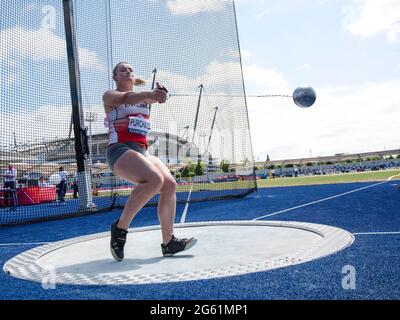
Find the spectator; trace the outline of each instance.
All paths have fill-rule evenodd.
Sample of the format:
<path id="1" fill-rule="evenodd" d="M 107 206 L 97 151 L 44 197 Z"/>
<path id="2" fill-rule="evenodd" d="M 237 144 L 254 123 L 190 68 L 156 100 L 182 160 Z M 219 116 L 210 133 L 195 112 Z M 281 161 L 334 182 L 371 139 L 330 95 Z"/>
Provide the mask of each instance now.
<path id="1" fill-rule="evenodd" d="M 64 170 L 64 167 L 60 167 L 58 173 L 60 177 L 60 182 L 57 187 L 58 187 L 58 201 L 61 203 L 65 203 L 65 197 L 67 189 L 68 177 L 68 172 Z"/>
<path id="2" fill-rule="evenodd" d="M 8 170 L 5 171 L 5 174 L 1 175 L 4 177 L 4 186 L 5 190 L 4 195 L 4 201 L 6 206 L 8 206 L 12 207 L 12 210 L 16 210 L 17 202 L 18 202 L 16 192 L 16 186 L 17 170 L 13 167 L 12 163 L 8 165 Z"/>
<path id="3" fill-rule="evenodd" d="M 23 187 L 27 186 L 28 182 L 29 176 L 27 172 L 25 172 L 22 177 L 18 179 L 18 181 L 19 187 Z"/>
<path id="4" fill-rule="evenodd" d="M 46 182 L 44 177 L 40 177 L 39 180 L 38 186 L 41 187 L 46 187 L 50 186 L 50 184 Z"/>

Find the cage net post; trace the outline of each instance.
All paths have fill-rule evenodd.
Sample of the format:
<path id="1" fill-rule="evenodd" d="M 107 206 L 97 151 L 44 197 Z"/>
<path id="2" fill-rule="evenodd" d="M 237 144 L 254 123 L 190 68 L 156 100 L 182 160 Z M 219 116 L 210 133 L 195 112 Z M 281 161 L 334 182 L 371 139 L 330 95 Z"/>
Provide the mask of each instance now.
<path id="1" fill-rule="evenodd" d="M 72 105 L 72 120 L 74 125 L 75 147 L 75 151 L 77 163 L 77 172 L 75 177 L 78 190 L 80 190 L 79 203 L 78 212 L 82 213 L 87 212 L 94 211 L 96 207 L 92 200 L 92 195 L 91 176 L 88 162 L 85 156 L 91 153 L 87 145 L 87 129 L 83 129 L 84 121 L 81 88 L 79 70 L 79 65 L 76 39 L 75 32 L 74 9 L 71 0 L 63 0 L 64 25 L 65 27 L 68 61 L 71 97 Z M 90 144 L 93 144 L 90 139 Z"/>
<path id="2" fill-rule="evenodd" d="M 73 129 L 68 60 L 62 1 L 55 0 L 17 1 L 6 0 L 1 2 L 0 21 L 0 81 L 2 89 L 0 93 L 1 136 L 0 147 L 1 188 L 0 197 L 0 224 L 5 225 L 60 218 L 81 214 L 82 197 L 86 196 L 101 211 L 123 206 L 135 185 L 113 175 L 104 159 L 108 140 L 102 96 L 105 91 L 114 88 L 111 69 L 120 61 L 127 61 L 134 67 L 136 76 L 146 80 L 147 84 L 134 90 L 151 90 L 153 79 L 167 87 L 171 95 L 165 104 L 153 104 L 151 110 L 152 130 L 149 137 L 149 152 L 158 157 L 165 163 L 178 182 L 177 193 L 178 202 L 194 201 L 200 201 L 244 196 L 256 189 L 256 183 L 234 8 L 233 1 L 208 0 L 208 6 L 196 9 L 188 2 L 177 2 L 137 0 L 71 0 L 74 10 L 75 37 L 81 90 L 81 129 L 87 128 L 88 148 L 91 152 L 84 171 L 78 169 L 76 145 L 77 132 Z M 10 163 L 16 171 L 14 188 L 5 187 Z M 60 184 L 61 171 L 66 171 L 67 182 Z M 149 204 L 156 204 L 159 196 L 155 196 Z M 88 182 L 88 195 L 82 181 Z"/>

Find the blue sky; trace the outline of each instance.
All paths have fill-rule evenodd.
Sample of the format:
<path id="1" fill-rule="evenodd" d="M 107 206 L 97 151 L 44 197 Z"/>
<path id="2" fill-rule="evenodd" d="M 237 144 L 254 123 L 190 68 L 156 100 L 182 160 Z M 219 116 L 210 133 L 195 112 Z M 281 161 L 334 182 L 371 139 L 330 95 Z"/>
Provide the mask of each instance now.
<path id="1" fill-rule="evenodd" d="M 264 160 L 268 154 L 271 159 L 282 159 L 373 151 L 399 148 L 398 123 L 400 116 L 400 0 L 235 0 L 246 94 L 291 94 L 296 87 L 306 85 L 313 86 L 317 93 L 317 102 L 309 109 L 298 108 L 290 99 L 274 98 L 247 98 L 255 160 Z M 132 37 L 121 37 L 121 30 L 116 27 L 113 36 L 115 47 L 114 60 L 118 61 L 126 56 L 134 59 L 137 74 L 149 81 L 153 66 L 157 64 L 160 78 L 172 92 L 197 92 L 197 85 L 208 80 L 208 94 L 228 89 L 230 93 L 240 92 L 241 87 L 237 80 L 237 57 L 233 54 L 235 39 L 231 38 L 233 26 L 231 22 L 230 0 L 136 0 L 141 6 L 130 6 L 123 12 L 115 11 L 114 24 L 127 23 L 127 31 Z M 2 119 L 8 123 L 19 123 L 15 131 L 19 140 L 41 138 L 43 128 L 33 125 L 52 115 L 49 134 L 53 136 L 65 136 L 69 128 L 69 91 L 64 80 L 67 73 L 64 42 L 61 1 L 32 0 L 21 3 L 8 0 L 1 0 L 6 18 L 0 22 L 0 58 L 2 62 L 0 83 L 3 91 L 0 100 L 7 96 L 7 101 L 0 102 L 9 106 L 13 113 L 0 111 Z M 94 7 L 86 8 L 89 2 L 81 1 L 77 11 L 88 12 L 88 16 L 80 16 L 80 64 L 83 83 L 92 89 L 83 91 L 83 97 L 102 114 L 100 95 L 109 85 L 106 52 L 107 43 L 103 27 L 104 17 Z M 167 50 L 152 50 L 152 35 L 159 37 L 157 47 Z M 94 126 L 95 131 L 104 132 L 101 116 Z M 123 4 L 129 4 L 129 0 L 115 0 L 112 4 Z M 23 86 L 15 87 L 17 79 L 23 79 Z M 157 19 L 148 19 L 149 9 Z M 10 135 L 5 142 L 3 134 L 2 143 L 13 142 Z M 25 113 L 27 106 L 32 108 L 32 114 Z M 197 36 L 183 37 L 187 31 Z M 230 36 L 224 39 L 224 27 Z M 204 26 L 205 17 L 211 20 Z M 190 113 L 182 117 L 191 118 Z M 38 96 L 45 89 L 46 94 Z"/>
<path id="2" fill-rule="evenodd" d="M 241 45 L 243 50 L 252 52 L 252 61 L 261 67 L 278 67 L 283 73 L 287 74 L 287 79 L 292 83 L 301 83 L 307 81 L 332 85 L 360 82 L 373 76 L 373 81 L 381 80 L 398 79 L 399 54 L 398 45 L 388 43 L 384 34 L 363 39 L 346 31 L 344 25 L 346 8 L 354 2 L 339 0 L 324 1 L 312 0 L 281 0 L 277 1 L 269 0 L 263 1 L 237 1 L 237 11 Z M 311 72 L 300 72 L 296 69 L 302 65 L 309 65 L 313 67 Z"/>

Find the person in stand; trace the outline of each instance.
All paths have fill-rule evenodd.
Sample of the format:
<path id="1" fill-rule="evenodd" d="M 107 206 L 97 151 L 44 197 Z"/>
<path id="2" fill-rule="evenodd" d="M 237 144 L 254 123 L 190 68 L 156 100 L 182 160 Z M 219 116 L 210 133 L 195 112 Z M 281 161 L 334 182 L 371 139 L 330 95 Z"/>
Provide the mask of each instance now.
<path id="1" fill-rule="evenodd" d="M 38 186 L 41 187 L 48 187 L 51 185 L 47 182 L 46 182 L 44 177 L 40 177 L 39 179 Z"/>
<path id="2" fill-rule="evenodd" d="M 58 201 L 61 203 L 65 203 L 65 197 L 67 189 L 68 179 L 68 172 L 64 170 L 64 167 L 60 167 L 58 173 L 60 177 L 60 181 L 57 187 L 58 187 Z"/>
<path id="3" fill-rule="evenodd" d="M 16 206 L 18 205 L 18 201 L 16 191 L 16 185 L 17 171 L 15 167 L 10 163 L 8 166 L 8 168 L 2 176 L 4 177 L 4 201 L 5 205 L 11 207 L 12 210 L 16 210 Z"/>
<path id="4" fill-rule="evenodd" d="M 18 180 L 18 184 L 20 188 L 28 186 L 28 182 L 29 176 L 28 172 L 24 172 L 22 176 Z"/>
<path id="5" fill-rule="evenodd" d="M 122 261 L 124 257 L 124 248 L 129 227 L 134 217 L 154 195 L 160 192 L 160 196 L 157 209 L 158 217 L 161 227 L 162 238 L 161 249 L 163 256 L 170 256 L 190 248 L 198 241 L 194 238 L 186 239 L 179 239 L 174 236 L 174 225 L 176 206 L 176 182 L 167 167 L 156 157 L 149 154 L 147 136 L 151 128 L 149 104 L 158 102 L 163 104 L 167 99 L 167 90 L 158 83 L 156 88 L 151 91 L 133 92 L 134 84 L 144 84 L 143 80 L 135 79 L 133 68 L 128 62 L 119 62 L 113 70 L 113 79 L 116 84 L 116 90 L 109 90 L 104 93 L 103 99 L 108 129 L 109 143 L 106 153 L 106 159 L 112 171 L 118 176 L 137 185 L 132 192 L 127 201 L 119 219 L 111 225 L 111 233 L 110 248 L 112 256 L 118 261 Z"/>

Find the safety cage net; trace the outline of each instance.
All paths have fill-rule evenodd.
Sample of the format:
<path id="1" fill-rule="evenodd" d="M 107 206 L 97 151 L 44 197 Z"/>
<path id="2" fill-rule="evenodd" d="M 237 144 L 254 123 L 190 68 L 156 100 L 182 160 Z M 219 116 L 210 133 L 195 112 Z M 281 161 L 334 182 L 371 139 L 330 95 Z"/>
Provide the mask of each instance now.
<path id="1" fill-rule="evenodd" d="M 0 0 L 0 172 L 0 225 L 5 225 L 60 218 L 123 207 L 135 184 L 121 179 L 113 174 L 106 161 L 105 155 L 109 140 L 102 95 L 107 90 L 116 88 L 111 73 L 117 62 L 125 61 L 132 65 L 136 77 L 146 81 L 145 85 L 135 86 L 135 91 L 151 90 L 158 81 L 169 90 L 169 98 L 165 104 L 151 104 L 151 130 L 148 136 L 150 154 L 157 156 L 168 168 L 177 181 L 177 202 L 213 200 L 244 196 L 256 189 L 253 158 L 242 72 L 234 2 L 230 0 L 187 1 L 147 0 Z M 148 204 L 157 204 L 158 194 Z"/>

